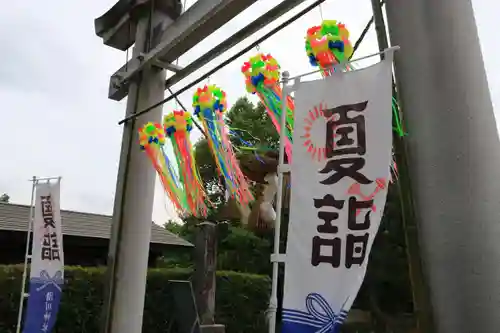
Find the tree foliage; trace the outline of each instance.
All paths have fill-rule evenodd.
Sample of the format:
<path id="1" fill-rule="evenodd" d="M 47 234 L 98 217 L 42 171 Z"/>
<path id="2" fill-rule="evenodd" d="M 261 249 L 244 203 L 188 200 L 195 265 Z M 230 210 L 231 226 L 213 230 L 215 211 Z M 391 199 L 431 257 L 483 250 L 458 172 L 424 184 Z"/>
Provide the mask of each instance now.
<path id="1" fill-rule="evenodd" d="M 211 153 L 208 142 L 205 138 L 203 138 L 197 142 L 194 147 L 196 160 L 199 170 L 201 178 L 210 200 L 217 207 L 224 202 L 224 188 L 220 181 L 216 164 Z"/>
<path id="2" fill-rule="evenodd" d="M 216 323 L 224 324 L 226 333 L 243 333 L 264 332 L 266 328 L 265 316 L 270 288 L 270 279 L 266 276 L 217 271 L 215 317 Z M 98 332 L 100 328 L 103 298 L 105 291 L 105 268 L 67 267 L 64 273 L 65 282 L 63 294 L 55 327 L 52 333 L 62 333 L 77 332 L 81 333 Z M 148 269 L 142 332 L 152 333 L 177 332 L 171 325 L 172 318 L 174 314 L 172 288 L 168 282 L 170 280 L 186 280 L 192 277 L 191 270 L 177 269 Z M 0 333 L 14 333 L 16 329 L 16 320 L 19 307 L 19 295 L 23 272 L 23 265 L 17 266 L 0 266 Z"/>
<path id="3" fill-rule="evenodd" d="M 271 243 L 269 239 L 255 234 L 251 231 L 239 226 L 237 222 L 227 225 L 227 230 L 218 232 L 217 268 L 220 270 L 228 270 L 242 273 L 261 274 L 270 274 L 271 265 L 269 260 L 271 252 Z M 171 232 L 176 234 L 191 242 L 194 242 L 197 230 L 197 225 L 200 221 L 193 218 L 188 218 L 186 222 L 182 224 L 170 221 L 163 226 Z M 191 254 L 184 252 L 178 252 L 176 253 L 169 253 L 167 257 L 163 258 L 162 267 L 173 268 L 188 268 L 192 267 L 192 258 Z"/>
<path id="4" fill-rule="evenodd" d="M 255 105 L 245 97 L 237 100 L 226 116 L 226 122 L 233 132 L 232 141 L 235 146 L 250 145 L 248 146 L 257 147 L 265 149 L 277 149 L 279 142 L 279 136 L 270 118 L 267 114 L 266 109 L 262 103 Z"/>

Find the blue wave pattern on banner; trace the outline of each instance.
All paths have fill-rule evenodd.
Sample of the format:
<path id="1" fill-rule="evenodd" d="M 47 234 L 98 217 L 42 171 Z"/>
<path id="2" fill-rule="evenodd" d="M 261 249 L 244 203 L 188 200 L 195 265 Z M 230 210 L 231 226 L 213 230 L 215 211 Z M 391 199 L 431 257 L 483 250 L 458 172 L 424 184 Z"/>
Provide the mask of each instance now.
<path id="1" fill-rule="evenodd" d="M 283 309 L 282 322 L 282 333 L 335 333 L 339 332 L 339 328 L 345 320 L 347 316 L 347 311 L 342 310 L 337 314 L 334 312 L 324 297 L 317 293 L 311 293 L 307 296 L 305 301 L 307 312 L 293 309 Z"/>
<path id="2" fill-rule="evenodd" d="M 62 291 L 61 287 L 64 282 L 61 271 L 57 271 L 53 277 L 50 276 L 46 270 L 42 270 L 39 277 L 30 278 L 29 295 L 23 333 L 46 333 L 51 332 L 56 321 Z"/>

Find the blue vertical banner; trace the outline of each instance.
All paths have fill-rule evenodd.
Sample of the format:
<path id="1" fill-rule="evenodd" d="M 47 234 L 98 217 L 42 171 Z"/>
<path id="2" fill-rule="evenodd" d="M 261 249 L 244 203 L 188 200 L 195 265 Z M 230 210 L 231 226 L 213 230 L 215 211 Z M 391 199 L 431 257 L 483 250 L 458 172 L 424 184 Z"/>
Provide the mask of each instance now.
<path id="1" fill-rule="evenodd" d="M 31 267 L 29 286 L 29 294 L 23 329 L 23 333 L 47 333 L 53 330 L 57 317 L 64 281 L 64 265 L 63 242 L 60 209 L 60 180 L 55 183 L 37 183 L 35 190 L 36 195 L 34 210 Z"/>

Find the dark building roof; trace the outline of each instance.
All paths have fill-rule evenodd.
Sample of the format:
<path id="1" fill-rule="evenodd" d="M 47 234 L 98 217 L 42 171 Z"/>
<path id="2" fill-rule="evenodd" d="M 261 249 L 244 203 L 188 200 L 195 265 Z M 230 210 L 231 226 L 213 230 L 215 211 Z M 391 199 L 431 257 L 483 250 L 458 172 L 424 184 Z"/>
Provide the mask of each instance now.
<path id="1" fill-rule="evenodd" d="M 71 211 L 65 210 L 61 210 L 62 226 L 63 235 L 93 238 L 110 239 L 112 216 Z M 0 230 L 17 231 L 27 232 L 28 228 L 28 223 L 30 216 L 30 206 L 24 205 L 5 203 L 0 203 Z M 156 244 L 180 246 L 193 246 L 190 243 L 168 231 L 162 227 L 155 224 L 151 223 L 152 230 L 151 243 Z"/>

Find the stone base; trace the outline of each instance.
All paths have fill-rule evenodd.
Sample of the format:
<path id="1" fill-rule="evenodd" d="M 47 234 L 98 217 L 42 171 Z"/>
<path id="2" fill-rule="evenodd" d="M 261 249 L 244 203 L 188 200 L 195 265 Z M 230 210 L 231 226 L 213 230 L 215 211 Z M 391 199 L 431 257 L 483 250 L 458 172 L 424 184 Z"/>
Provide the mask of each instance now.
<path id="1" fill-rule="evenodd" d="M 225 333 L 225 326 L 220 324 L 214 324 L 210 325 L 200 325 L 200 333 Z"/>

